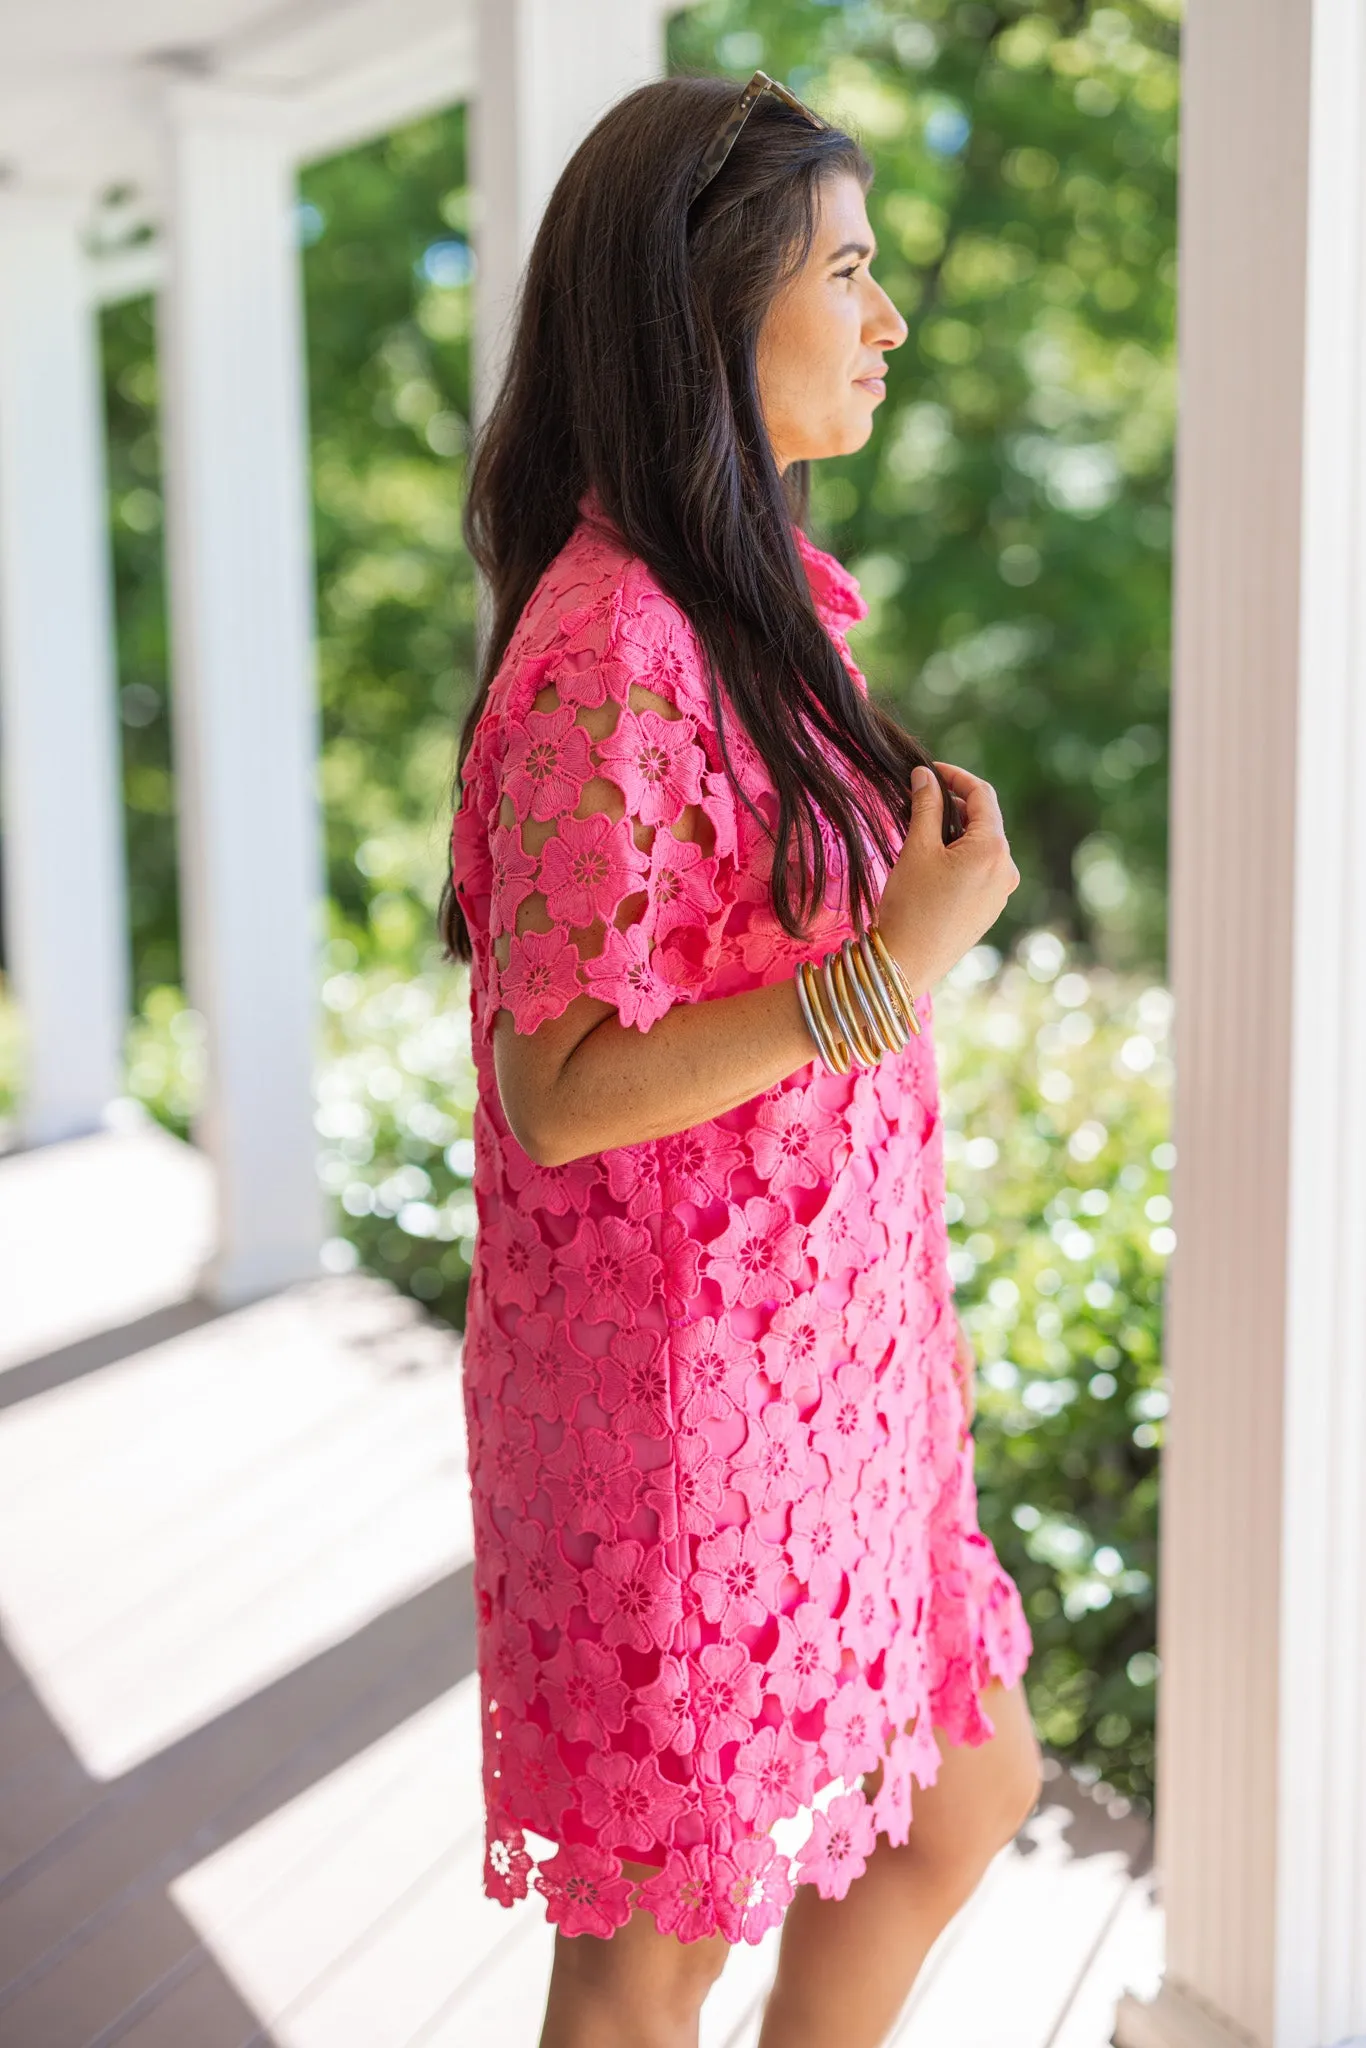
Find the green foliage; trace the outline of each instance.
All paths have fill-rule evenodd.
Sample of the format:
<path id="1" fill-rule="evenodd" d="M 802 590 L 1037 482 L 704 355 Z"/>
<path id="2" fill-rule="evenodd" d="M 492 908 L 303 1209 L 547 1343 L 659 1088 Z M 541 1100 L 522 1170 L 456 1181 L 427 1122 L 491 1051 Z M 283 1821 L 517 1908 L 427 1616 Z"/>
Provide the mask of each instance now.
<path id="1" fill-rule="evenodd" d="M 1036 1642 L 1028 1685 L 1036 1723 L 1047 1742 L 1126 1796 L 1150 1797 L 1153 1765 L 1154 1594 L 1159 1449 L 1167 1403 L 1161 1348 L 1163 1276 L 1171 1249 L 1169 993 L 1144 978 L 1070 960 L 1058 934 L 1041 929 L 1026 936 L 1007 966 L 990 946 L 970 953 L 935 994 L 935 1027 L 943 1090 L 951 1259 L 958 1308 L 978 1356 L 977 1470 L 982 1521 L 1021 1589 Z"/>
<path id="2" fill-rule="evenodd" d="M 175 982 L 180 971 L 179 912 L 166 619 L 162 551 L 163 508 L 153 301 L 143 298 L 108 308 L 101 317 L 108 447 L 109 510 L 118 633 L 119 706 L 122 732 L 123 790 L 135 1001 L 159 984 Z"/>
<path id="3" fill-rule="evenodd" d="M 459 534 L 468 414 L 471 294 L 463 109 L 456 109 L 306 171 L 300 185 L 312 422 L 320 684 L 324 735 L 322 777 L 334 935 L 351 941 L 361 958 L 409 970 L 435 951 L 433 916 L 447 857 L 456 727 L 467 699 L 473 656 L 474 584 Z"/>
<path id="4" fill-rule="evenodd" d="M 3 976 L 0 976 L 0 1153 L 13 1142 L 13 1120 L 21 1095 L 25 1063 L 25 1043 L 21 1019 L 17 1007 L 8 999 Z"/>
<path id="5" fill-rule="evenodd" d="M 469 386 L 470 281 L 462 109 L 455 109 L 305 171 L 297 217 L 303 257 L 312 435 L 318 651 L 323 738 L 321 773 L 333 935 L 349 938 L 363 957 L 414 966 L 434 947 L 433 914 L 446 859 L 455 731 L 472 667 L 474 581 L 458 537 Z M 106 312 L 103 329 L 136 999 L 180 978 L 174 807 L 162 551 L 162 494 L 155 331 L 151 301 L 138 299 Z"/>
<path id="6" fill-rule="evenodd" d="M 472 1122 L 477 1087 L 470 1055 L 467 978 L 463 966 L 441 965 L 413 978 L 384 965 L 362 972 L 343 965 L 324 982 L 325 1054 L 318 1087 L 319 1173 L 333 1201 L 338 1235 L 327 1248 L 328 1262 L 337 1270 L 357 1261 L 391 1279 L 451 1325 L 463 1325 L 475 1228 Z M 333 957 L 345 960 L 344 942 Z"/>
<path id="7" fill-rule="evenodd" d="M 961 762 L 997 785 L 1022 881 L 996 934 L 1007 946 L 1022 929 L 1049 922 L 1117 965 L 1163 960 L 1177 83 L 1177 0 L 883 0 L 836 6 L 813 0 L 704 0 L 671 25 L 674 65 L 745 76 L 759 65 L 860 134 L 877 166 L 869 210 L 880 248 L 877 273 L 910 323 L 909 341 L 889 358 L 888 394 L 869 445 L 856 456 L 816 466 L 812 506 L 827 543 L 860 574 L 873 611 L 853 642 L 875 688 L 938 757 Z"/>

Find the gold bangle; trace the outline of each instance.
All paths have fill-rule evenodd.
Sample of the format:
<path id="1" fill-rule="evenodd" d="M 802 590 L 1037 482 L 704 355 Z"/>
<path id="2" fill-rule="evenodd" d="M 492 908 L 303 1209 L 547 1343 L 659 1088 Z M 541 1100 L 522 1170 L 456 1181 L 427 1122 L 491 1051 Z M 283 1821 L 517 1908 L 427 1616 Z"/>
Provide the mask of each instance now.
<path id="1" fill-rule="evenodd" d="M 867 1067 L 875 1066 L 881 1057 L 880 1049 L 869 1041 L 863 1022 L 856 1010 L 849 990 L 843 957 L 839 950 L 835 949 L 830 956 L 834 982 L 839 995 L 846 1034 L 851 1039 L 855 1053 L 861 1064 Z"/>
<path id="2" fill-rule="evenodd" d="M 905 1016 L 898 992 L 890 982 L 873 948 L 866 931 L 860 934 L 856 955 L 871 986 L 881 1010 L 890 1021 L 890 1028 L 897 1051 L 903 1050 L 913 1034 Z"/>
<path id="3" fill-rule="evenodd" d="M 895 1041 L 888 1033 L 866 989 L 859 969 L 853 936 L 848 935 L 840 947 L 840 961 L 844 983 L 852 997 L 859 1021 L 860 1030 L 870 1045 L 876 1048 L 876 1055 L 879 1060 L 895 1048 Z"/>
<path id="4" fill-rule="evenodd" d="M 904 972 L 889 950 L 877 926 L 871 925 L 868 935 L 876 953 L 899 995 L 911 1029 L 919 1036 L 922 1027 L 914 1009 L 914 998 Z"/>
<path id="5" fill-rule="evenodd" d="M 848 1049 L 841 1040 L 825 1003 L 820 979 L 814 964 L 808 960 L 802 963 L 804 982 L 819 1029 L 823 1035 L 830 1071 L 838 1075 L 847 1074 L 851 1068 Z"/>
<path id="6" fill-rule="evenodd" d="M 865 932 L 860 934 L 851 948 L 851 963 L 877 1018 L 880 1031 L 889 1051 L 898 1052 L 904 1048 L 910 1037 L 910 1032 L 897 1008 L 889 999 L 882 985 L 882 979 Z"/>
<path id="7" fill-rule="evenodd" d="M 840 1047 L 848 1056 L 849 1066 L 845 1070 L 863 1065 L 858 1056 L 856 1043 L 847 1028 L 842 1007 L 835 986 L 832 974 L 833 954 L 827 953 L 822 961 L 820 971 L 820 984 L 823 989 L 825 1013 Z"/>
<path id="8" fill-rule="evenodd" d="M 823 964 L 819 972 L 814 962 L 808 962 L 808 985 L 812 993 L 814 1004 L 823 1020 L 836 1054 L 838 1070 L 846 1075 L 856 1067 L 856 1058 L 852 1044 L 842 1028 L 838 1006 L 832 1002 L 832 991 Z"/>
<path id="9" fill-rule="evenodd" d="M 798 965 L 794 978 L 805 1021 L 822 1063 L 832 1075 L 841 1071 L 835 1059 L 832 1042 L 826 1030 L 823 1016 L 816 1007 L 807 979 L 808 963 L 802 960 Z"/>

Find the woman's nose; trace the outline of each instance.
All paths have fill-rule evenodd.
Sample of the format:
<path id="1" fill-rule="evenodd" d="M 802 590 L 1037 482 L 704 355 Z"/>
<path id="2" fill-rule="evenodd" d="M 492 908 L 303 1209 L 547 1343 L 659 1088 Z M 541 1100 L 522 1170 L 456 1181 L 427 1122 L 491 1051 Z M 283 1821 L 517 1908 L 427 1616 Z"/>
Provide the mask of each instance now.
<path id="1" fill-rule="evenodd" d="M 908 325 L 888 295 L 880 286 L 876 286 L 877 302 L 865 326 L 865 340 L 872 346 L 889 349 L 901 346 L 906 339 L 909 331 Z"/>

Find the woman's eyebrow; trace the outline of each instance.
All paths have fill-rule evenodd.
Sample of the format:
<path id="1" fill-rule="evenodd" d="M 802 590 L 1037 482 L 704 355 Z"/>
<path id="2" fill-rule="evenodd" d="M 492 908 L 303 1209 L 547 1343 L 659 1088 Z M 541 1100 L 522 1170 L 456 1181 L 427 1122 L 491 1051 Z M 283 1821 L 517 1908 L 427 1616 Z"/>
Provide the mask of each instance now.
<path id="1" fill-rule="evenodd" d="M 863 259 L 871 259 L 875 253 L 874 245 L 851 241 L 847 242 L 831 252 L 827 258 L 827 262 L 835 262 L 851 254 Z"/>

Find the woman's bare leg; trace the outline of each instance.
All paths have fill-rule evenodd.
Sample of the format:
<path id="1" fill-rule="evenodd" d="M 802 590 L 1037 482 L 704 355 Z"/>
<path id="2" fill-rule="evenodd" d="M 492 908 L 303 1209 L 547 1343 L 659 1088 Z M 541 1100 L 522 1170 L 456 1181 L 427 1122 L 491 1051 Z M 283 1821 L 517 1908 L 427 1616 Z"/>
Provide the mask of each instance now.
<path id="1" fill-rule="evenodd" d="M 626 1924 L 606 1940 L 590 1935 L 556 1937 L 553 1967 L 540 2048 L 696 2048 L 700 2011 L 707 1992 L 720 1974 L 730 1947 L 720 1935 L 686 1944 L 660 1931 L 650 1911 L 637 1909 Z M 624 1861 L 624 1875 L 643 1880 L 657 1874 L 650 1868 Z"/>
<path id="2" fill-rule="evenodd" d="M 950 1746 L 936 1733 L 943 1760 L 935 1786 L 914 1791 L 911 1836 L 905 1847 L 892 1848 L 881 1835 L 865 1871 L 842 1900 L 822 1900 L 810 1884 L 801 1885 L 786 1917 L 777 1976 L 763 2022 L 759 2048 L 874 2048 L 885 2039 L 935 1938 L 972 1893 L 991 1859 L 1014 1835 L 1032 1810 L 1039 1793 L 1039 1754 L 1022 1688 L 989 1688 L 983 1702 L 996 1730 L 991 1740 L 975 1748 Z"/>

